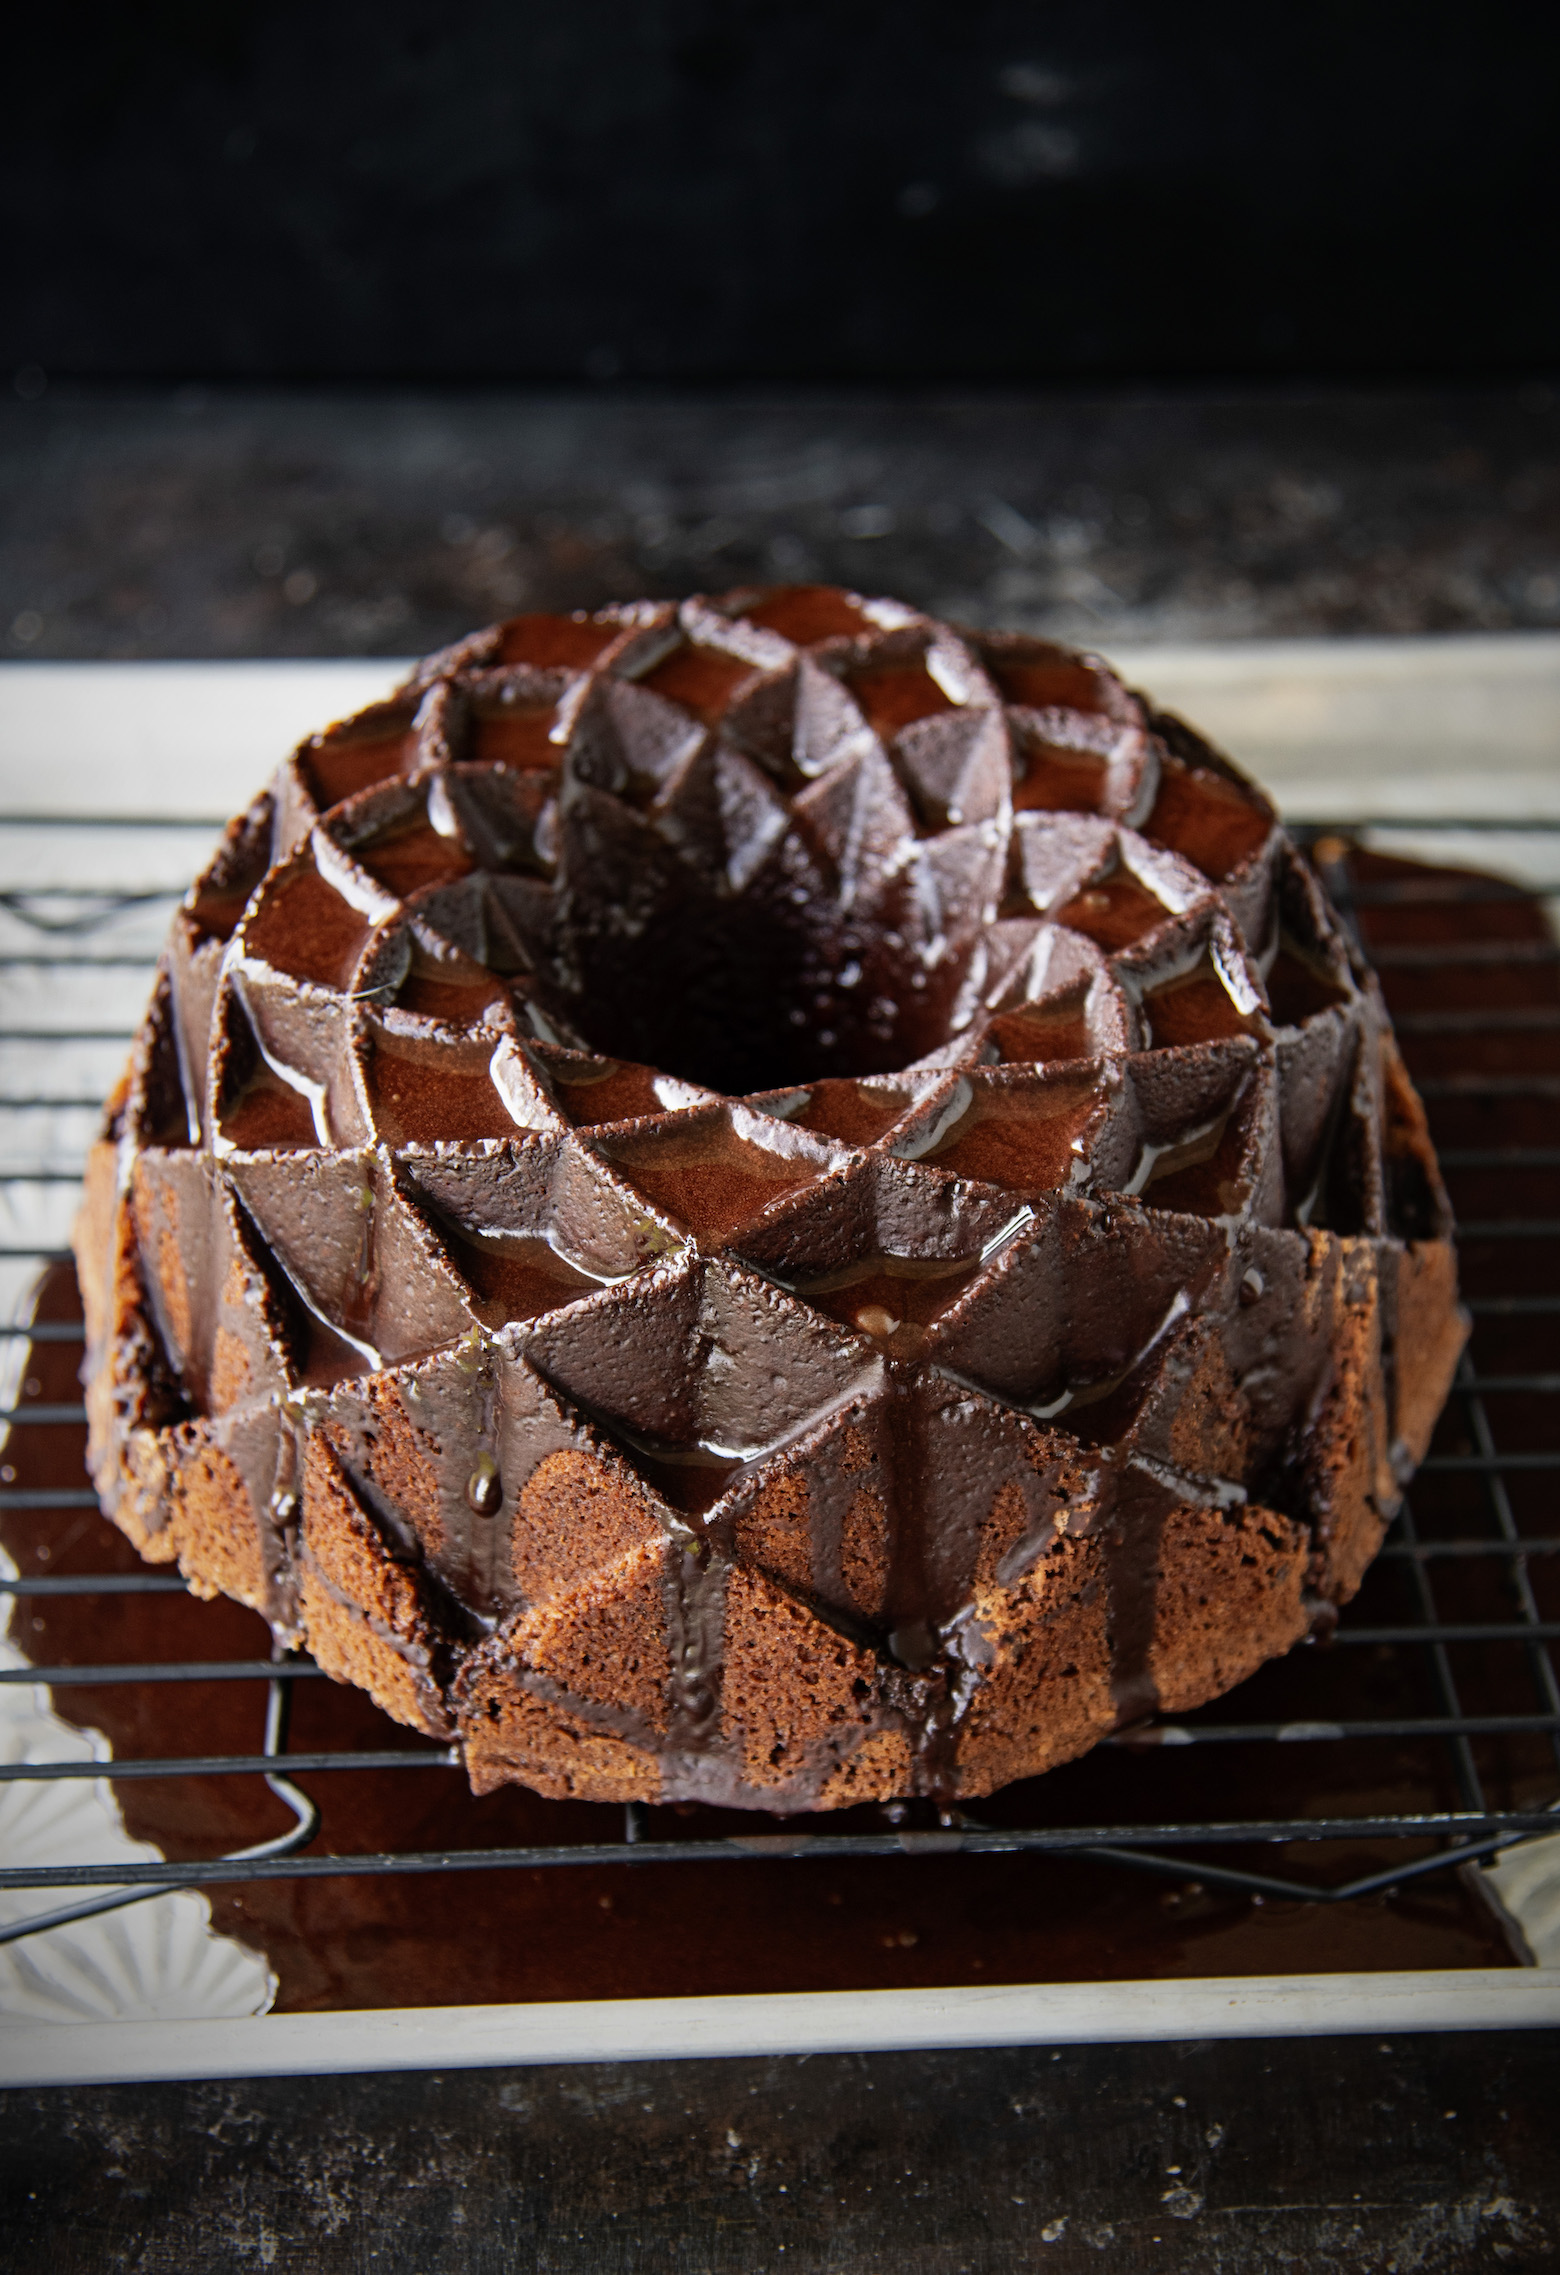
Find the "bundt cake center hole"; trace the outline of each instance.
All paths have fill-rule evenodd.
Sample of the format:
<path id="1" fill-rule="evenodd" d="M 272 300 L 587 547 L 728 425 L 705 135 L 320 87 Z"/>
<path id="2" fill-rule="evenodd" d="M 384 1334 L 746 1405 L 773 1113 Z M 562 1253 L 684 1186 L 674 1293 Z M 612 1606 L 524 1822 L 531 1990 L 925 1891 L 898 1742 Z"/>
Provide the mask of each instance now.
<path id="1" fill-rule="evenodd" d="M 758 911 L 738 904 L 669 915 L 632 934 L 577 923 L 568 940 L 569 1022 L 591 1048 L 736 1096 L 819 1079 L 891 1073 L 936 1049 L 952 1036 L 970 948 L 932 956 L 902 933 L 881 925 L 841 924 L 837 910 L 805 903 Z"/>

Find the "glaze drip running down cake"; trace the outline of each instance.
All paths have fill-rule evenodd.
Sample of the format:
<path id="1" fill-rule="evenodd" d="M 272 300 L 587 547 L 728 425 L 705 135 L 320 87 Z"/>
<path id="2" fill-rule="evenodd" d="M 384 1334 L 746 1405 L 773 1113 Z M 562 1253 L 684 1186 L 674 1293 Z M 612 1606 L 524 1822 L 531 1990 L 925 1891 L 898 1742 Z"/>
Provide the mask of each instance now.
<path id="1" fill-rule="evenodd" d="M 144 1026 L 92 1157 L 78 1235 L 93 1473 L 106 1507 L 144 1555 L 245 1603 L 404 1723 L 459 1744 L 477 1791 L 515 1780 L 552 1795 L 813 1810 L 911 1796 L 973 1797 L 1077 1755 L 1116 1728 L 1199 1705 L 1306 1635 L 1357 1588 L 1433 1426 L 1464 1340 L 1444 1188 L 1374 982 L 1266 800 L 1223 758 L 1090 657 L 1025 636 L 959 631 L 896 603 L 806 586 L 511 620 L 424 662 L 392 698 L 304 743 L 227 837 L 175 920 Z"/>

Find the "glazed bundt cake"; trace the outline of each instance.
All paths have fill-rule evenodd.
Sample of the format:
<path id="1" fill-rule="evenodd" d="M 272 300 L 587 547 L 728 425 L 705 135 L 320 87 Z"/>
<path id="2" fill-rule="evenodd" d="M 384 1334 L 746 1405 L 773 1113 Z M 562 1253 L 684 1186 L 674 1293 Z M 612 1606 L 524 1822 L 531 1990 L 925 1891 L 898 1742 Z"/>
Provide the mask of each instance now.
<path id="1" fill-rule="evenodd" d="M 1115 1728 L 1206 1701 L 1300 1638 L 1356 1589 L 1432 1428 L 1464 1339 L 1443 1185 L 1373 982 L 1265 799 L 1189 728 L 1128 691 L 1101 660 L 1028 637 L 958 631 L 900 604 L 809 586 L 515 619 L 427 660 L 392 698 L 304 743 L 227 837 L 175 920 L 144 1026 L 91 1163 L 79 1233 L 93 1471 L 105 1505 L 143 1554 L 244 1602 L 403 1722 L 459 1743 L 478 1791 L 515 1779 L 550 1795 L 707 1801 L 790 1811 L 909 1796 L 971 1797 L 1079 1754 Z"/>

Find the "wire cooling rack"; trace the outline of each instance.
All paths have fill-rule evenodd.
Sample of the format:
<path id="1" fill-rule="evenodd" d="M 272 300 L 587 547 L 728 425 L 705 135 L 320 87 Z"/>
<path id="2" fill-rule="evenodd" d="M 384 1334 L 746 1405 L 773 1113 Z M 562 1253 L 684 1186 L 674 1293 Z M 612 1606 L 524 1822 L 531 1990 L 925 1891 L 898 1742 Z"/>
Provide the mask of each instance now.
<path id="1" fill-rule="evenodd" d="M 1560 947 L 1537 911 L 1560 898 L 1560 822 L 1438 816 L 1299 830 L 1382 977 L 1452 1185 L 1498 1194 L 1493 1213 L 1463 1213 L 1460 1232 L 1476 1330 L 1448 1409 L 1452 1446 L 1433 1451 L 1378 1560 L 1399 1610 L 1386 1622 L 1355 1604 L 1315 1660 L 1308 1718 L 1223 1720 L 1252 1685 L 1177 1723 L 1155 1723 L 1110 1742 L 1135 1748 L 1316 1749 L 1332 1759 L 1389 1741 L 1421 1766 L 1427 1804 L 1265 1816 L 1170 1814 L 1113 1824 L 1003 1822 L 1004 1808 L 939 1811 L 929 1805 L 861 1811 L 845 1830 L 763 1820 L 735 1834 L 681 1812 L 664 1838 L 661 1812 L 627 1804 L 619 1838 L 397 1853 L 303 1853 L 330 1836 L 330 1813 L 292 1779 L 340 1771 L 460 1775 L 453 1748 L 289 1750 L 289 1710 L 297 1685 L 321 1679 L 308 1657 L 0 1666 L 0 1685 L 181 1686 L 215 1682 L 265 1686 L 261 1750 L 64 1762 L 0 1762 L 0 1781 L 262 1779 L 294 1820 L 279 1837 L 204 1861 L 0 1867 L 0 1890 L 81 1891 L 74 1900 L 0 1927 L 0 1944 L 166 1891 L 243 1881 L 658 1862 L 1033 1852 L 1077 1855 L 1270 1899 L 1342 1904 L 1478 1859 L 1528 1833 L 1554 1829 L 1560 1791 L 1560 1619 L 1544 1616 L 1545 1577 L 1560 1578 L 1550 1479 L 1560 1471 L 1560 1187 L 1560 1144 L 1465 1141 L 1482 1118 L 1510 1123 L 1560 1098 L 1560 994 Z M 161 934 L 210 821 L 28 816 L 9 820 L 12 882 L 0 884 L 0 1220 L 0 1419 L 14 1431 L 81 1431 L 83 1407 L 34 1395 L 21 1376 L 26 1354 L 82 1340 L 69 1319 L 31 1323 L 30 1294 L 41 1270 L 62 1260 L 82 1155 L 145 998 Z M 1434 869 L 1361 881 L 1357 853 L 1392 837 L 1463 845 L 1493 830 L 1521 840 L 1533 884 Z M 149 1570 L 0 1577 L 0 1598 L 25 1599 L 183 1594 L 181 1579 Z M 1301 1843 L 1341 1844 L 1391 1861 L 1329 1879 L 1256 1869 L 1236 1850 Z M 1360 1714 L 1346 1670 L 1360 1652 L 1404 1666 L 1412 1711 Z M 90 1482 L 17 1488 L 12 1463 L 0 1475 L 0 1513 L 96 1510 Z M 1454 903 L 1469 919 L 1459 938 L 1381 938 L 1373 916 Z M 1469 988 L 1530 973 L 1532 1003 L 1469 1002 Z M 1511 1370 L 1512 1342 L 1551 1354 L 1557 1372 Z M 1527 912 L 1517 930 L 1479 923 L 1478 911 Z M 1448 1000 L 1404 1006 L 1402 995 L 1428 983 Z M 1438 1503 L 1428 1527 L 1416 1515 L 1426 1496 Z M 53 883 L 50 847 L 64 876 L 96 881 Z"/>

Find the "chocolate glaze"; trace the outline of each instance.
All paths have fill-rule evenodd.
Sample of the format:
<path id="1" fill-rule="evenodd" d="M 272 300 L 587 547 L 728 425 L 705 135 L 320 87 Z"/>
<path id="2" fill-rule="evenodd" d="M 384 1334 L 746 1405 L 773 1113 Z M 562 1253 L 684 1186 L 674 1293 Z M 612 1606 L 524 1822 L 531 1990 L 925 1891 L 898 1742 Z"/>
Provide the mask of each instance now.
<path id="1" fill-rule="evenodd" d="M 421 666 L 397 700 L 306 744 L 230 836 L 176 924 L 157 996 L 92 1169 L 80 1236 L 95 1476 L 137 1546 L 244 1600 L 406 1721 L 462 1738 L 478 1789 L 518 1777 L 551 1792 L 811 1809 L 906 1793 L 974 1794 L 1082 1750 L 1119 1723 L 1225 1689 L 1355 1588 L 1426 1439 L 1463 1338 L 1436 1162 L 1378 997 L 1261 797 L 1181 723 L 1156 716 L 1097 660 L 1015 636 L 964 635 L 893 603 L 801 588 L 502 625 Z"/>
<path id="2" fill-rule="evenodd" d="M 1267 1904 L 1198 1884 L 1199 1856 L 1189 1854 L 1181 1884 L 1084 1861 L 1021 1856 L 862 1858 L 827 1866 L 757 1853 L 734 1883 L 725 1865 L 272 1882 L 211 1892 L 215 1926 L 264 1951 L 280 1977 L 278 2009 L 1052 1980 L 1510 1963 L 1506 1947 L 1452 1872 L 1346 1905 Z M 1212 1815 L 1233 1819 L 1456 1807 L 1445 1749 L 1389 1740 L 1367 1746 L 1109 1747 L 982 1803 L 979 1815 L 1007 1823 L 1155 1823 Z M 514 1784 L 477 1800 L 458 1772 L 294 1774 L 324 1812 L 316 1854 L 619 1839 L 621 1810 L 539 1797 Z M 268 1639 L 260 1619 L 234 1602 L 165 1596 L 24 1598 L 13 1615 L 10 1638 L 40 1663 L 264 1658 Z M 264 1699 L 256 1684 L 56 1687 L 55 1710 L 107 1734 L 118 1756 L 188 1755 L 193 1711 L 203 1751 L 249 1753 L 260 1744 Z M 1225 1720 L 1278 1722 L 1432 1711 L 1415 1653 L 1319 1647 L 1271 1664 L 1212 1712 Z M 114 1787 L 129 1830 L 172 1857 L 207 1856 L 282 1832 L 287 1816 L 256 1778 L 130 1780 Z M 24 1572 L 81 1575 L 134 1568 L 131 1544 L 95 1515 L 5 1509 L 0 1536 Z M 292 1748 L 397 1747 L 407 1740 L 362 1691 L 330 1682 L 295 1685 Z M 1547 1741 L 1539 1734 L 1474 1742 L 1493 1801 L 1542 1805 L 1554 1790 Z M 83 1432 L 68 1426 L 13 1430 L 7 1453 L 21 1487 L 67 1489 L 81 1484 Z M 1482 1713 L 1531 1710 L 1521 1651 L 1458 1653 L 1457 1674 Z M 1320 1879 L 1395 1861 L 1386 1843 L 1320 1858 L 1313 1843 L 1218 1858 Z M 1477 1478 L 1425 1479 L 1415 1499 L 1421 1530 L 1479 1531 L 1485 1511 Z M 1481 1322 L 1490 1364 L 1551 1363 L 1554 1321 Z M 20 1403 L 69 1401 L 79 1351 L 50 1341 L 30 1350 Z M 1415 1616 L 1406 1566 L 1380 1560 L 1349 1615 L 1385 1623 Z M 1497 1568 L 1456 1566 L 1444 1599 L 1457 1618 L 1509 1618 Z M 658 1840 L 781 1828 L 683 1805 L 653 1810 L 648 1827 Z M 68 1266 L 49 1273 L 38 1315 L 53 1322 L 80 1315 Z M 1545 1617 L 1555 1611 L 1552 1558 L 1531 1568 Z M 1480 1273 L 1484 1293 L 1510 1280 L 1515 1242 L 1489 1252 L 1507 1280 Z M 826 1821 L 832 1829 L 883 1828 L 876 1809 Z"/>

